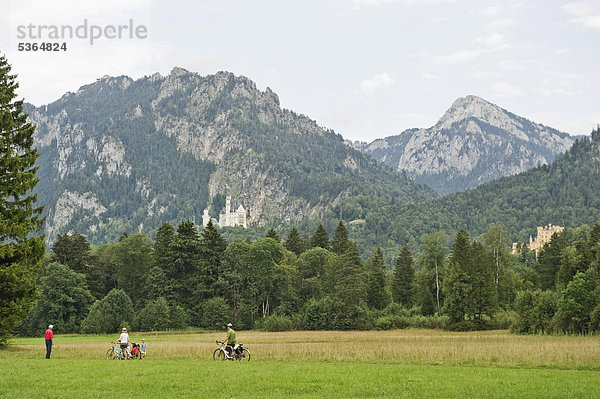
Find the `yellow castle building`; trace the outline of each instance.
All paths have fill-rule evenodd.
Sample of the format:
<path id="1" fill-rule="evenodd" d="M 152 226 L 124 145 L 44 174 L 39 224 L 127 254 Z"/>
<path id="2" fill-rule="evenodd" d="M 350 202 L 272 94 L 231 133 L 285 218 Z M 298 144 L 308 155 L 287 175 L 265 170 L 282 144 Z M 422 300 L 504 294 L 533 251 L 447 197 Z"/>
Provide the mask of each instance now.
<path id="1" fill-rule="evenodd" d="M 549 224 L 546 226 L 537 226 L 537 235 L 535 239 L 531 236 L 527 245 L 528 250 L 535 251 L 536 259 L 537 259 L 539 251 L 546 243 L 550 242 L 550 241 L 554 233 L 560 233 L 564 230 L 565 226 L 560 226 Z M 512 249 L 512 253 L 515 254 L 520 249 L 517 247 L 518 243 L 513 243 Z"/>

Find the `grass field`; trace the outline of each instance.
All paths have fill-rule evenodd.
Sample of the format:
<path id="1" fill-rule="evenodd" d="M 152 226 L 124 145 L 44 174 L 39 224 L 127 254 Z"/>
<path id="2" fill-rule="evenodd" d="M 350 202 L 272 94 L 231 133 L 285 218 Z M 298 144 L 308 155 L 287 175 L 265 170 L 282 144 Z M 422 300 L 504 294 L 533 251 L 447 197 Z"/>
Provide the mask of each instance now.
<path id="1" fill-rule="evenodd" d="M 143 334 L 148 344 L 148 358 L 143 361 L 106 361 L 103 356 L 116 336 L 56 335 L 51 360 L 43 359 L 45 352 L 43 339 L 14 339 L 8 348 L 0 351 L 0 398 L 86 398 L 124 397 L 279 398 L 289 397 L 326 398 L 357 397 L 418 398 L 587 398 L 600 397 L 600 337 L 544 336 L 519 336 L 500 331 L 468 333 L 455 333 L 427 330 L 401 330 L 382 332 L 296 332 L 274 333 L 240 331 L 237 336 L 252 351 L 252 360 L 248 363 L 211 361 L 216 339 L 224 338 L 224 333 L 175 334 L 159 333 Z M 132 341 L 139 342 L 143 335 L 132 334 Z"/>

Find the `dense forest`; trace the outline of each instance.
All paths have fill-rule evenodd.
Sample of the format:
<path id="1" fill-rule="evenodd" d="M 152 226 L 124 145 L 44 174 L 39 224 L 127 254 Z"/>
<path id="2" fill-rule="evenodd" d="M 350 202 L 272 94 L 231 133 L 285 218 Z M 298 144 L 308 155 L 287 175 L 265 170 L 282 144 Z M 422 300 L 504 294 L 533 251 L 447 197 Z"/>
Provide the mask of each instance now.
<path id="1" fill-rule="evenodd" d="M 190 221 L 182 221 L 176 229 L 168 223 L 162 224 L 153 240 L 143 233 L 124 234 L 114 243 L 92 246 L 82 234 L 60 235 L 45 259 L 38 278 L 39 299 L 18 332 L 23 335 L 37 335 L 51 322 L 57 332 L 112 333 L 125 326 L 141 331 L 195 328 L 220 329 L 229 321 L 241 329 L 260 328 L 273 331 L 297 329 L 388 329 L 414 327 L 462 330 L 509 328 L 518 333 L 556 332 L 585 333 L 600 330 L 600 218 L 591 229 L 586 225 L 566 229 L 552 238 L 536 255 L 525 247 L 517 254 L 511 254 L 507 228 L 501 224 L 490 225 L 479 239 L 472 239 L 466 230 L 460 229 L 452 238 L 441 232 L 425 234 L 416 254 L 403 244 L 389 272 L 380 248 L 375 249 L 373 256 L 363 260 L 344 223 L 339 221 L 331 240 L 322 224 L 309 236 L 302 236 L 294 226 L 283 240 L 273 228 L 262 239 L 227 242 L 211 222 L 206 228 L 200 229 Z"/>
<path id="2" fill-rule="evenodd" d="M 503 223 L 511 240 L 525 242 L 535 233 L 537 226 L 551 224 L 575 227 L 586 224 L 591 226 L 600 215 L 600 130 L 596 128 L 590 136 L 578 140 L 569 151 L 558 156 L 554 162 L 517 175 L 484 184 L 475 189 L 438 198 L 430 201 L 408 202 L 365 195 L 355 195 L 335 205 L 319 219 L 307 218 L 296 226 L 302 235 L 309 235 L 322 223 L 330 234 L 335 230 L 338 221 L 343 220 L 347 225 L 350 238 L 356 242 L 363 257 L 373 256 L 375 247 L 381 247 L 387 264 L 391 264 L 405 242 L 413 252 L 418 252 L 423 235 L 441 231 L 448 236 L 454 236 L 462 227 L 479 240 L 489 225 Z M 226 228 L 221 232 L 227 240 L 244 239 L 257 239 L 266 233 L 266 227 L 252 227 L 246 230 L 238 228 Z M 292 226 L 281 226 L 282 234 L 287 234 Z"/>

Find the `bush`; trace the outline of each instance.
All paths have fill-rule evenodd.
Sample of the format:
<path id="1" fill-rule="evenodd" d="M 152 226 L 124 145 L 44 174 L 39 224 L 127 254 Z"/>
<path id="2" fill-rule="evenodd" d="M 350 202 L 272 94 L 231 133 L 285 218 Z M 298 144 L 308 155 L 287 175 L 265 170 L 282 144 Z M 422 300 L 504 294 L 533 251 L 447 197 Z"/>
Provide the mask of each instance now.
<path id="1" fill-rule="evenodd" d="M 275 332 L 284 331 L 290 331 L 295 329 L 294 323 L 292 319 L 286 316 L 280 315 L 270 315 L 260 320 L 257 324 L 258 328 L 259 328 L 265 331 Z"/>
<path id="2" fill-rule="evenodd" d="M 170 310 L 167 301 L 162 297 L 152 301 L 149 301 L 139 314 L 137 315 L 136 322 L 137 328 L 141 331 L 163 331 L 168 329 L 171 327 Z"/>
<path id="3" fill-rule="evenodd" d="M 171 310 L 170 317 L 171 323 L 170 328 L 178 330 L 184 329 L 188 327 L 187 320 L 187 315 L 185 311 L 181 306 L 177 305 L 178 306 L 171 306 Z"/>
<path id="4" fill-rule="evenodd" d="M 516 319 L 517 321 L 518 315 L 516 311 L 510 310 L 503 310 L 494 314 L 494 316 L 487 322 L 489 329 L 509 329 L 514 323 Z"/>
<path id="5" fill-rule="evenodd" d="M 519 323 L 510 328 L 519 333 L 548 333 L 555 329 L 553 326 L 553 319 L 556 313 L 558 306 L 559 294 L 550 290 L 544 291 L 538 290 L 532 291 L 527 291 L 518 293 L 516 302 L 518 315 L 515 323 Z"/>
<path id="6" fill-rule="evenodd" d="M 92 306 L 88 315 L 81 323 L 81 333 L 112 333 L 119 332 L 121 327 L 122 323 L 130 323 L 134 316 L 133 304 L 131 300 L 123 290 L 117 289 L 113 289 L 101 300 L 97 300 Z"/>
<path id="7" fill-rule="evenodd" d="M 312 330 L 324 330 L 333 328 L 333 321 L 337 314 L 337 311 L 334 300 L 328 296 L 318 301 L 314 299 L 310 299 L 305 308 L 303 320 L 304 329 Z"/>
<path id="8" fill-rule="evenodd" d="M 436 316 L 438 315 L 428 316 L 419 315 L 407 316 L 404 314 L 398 314 L 396 315 L 379 317 L 375 323 L 375 329 L 380 330 L 402 329 L 409 328 L 436 329 L 443 329 L 448 325 L 449 319 L 447 316 Z"/>
<path id="9" fill-rule="evenodd" d="M 201 327 L 209 329 L 220 330 L 224 329 L 227 323 L 232 322 L 233 316 L 231 309 L 223 297 L 216 297 L 207 300 L 203 303 L 202 308 Z"/>

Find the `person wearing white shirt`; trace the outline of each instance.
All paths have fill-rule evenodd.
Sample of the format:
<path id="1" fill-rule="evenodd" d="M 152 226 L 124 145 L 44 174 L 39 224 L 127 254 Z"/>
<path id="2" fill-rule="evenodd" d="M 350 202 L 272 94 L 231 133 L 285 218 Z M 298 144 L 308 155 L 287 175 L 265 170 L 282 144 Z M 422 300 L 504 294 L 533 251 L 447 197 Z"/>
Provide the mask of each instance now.
<path id="1" fill-rule="evenodd" d="M 120 346 L 123 354 L 127 357 L 129 357 L 128 348 L 129 340 L 129 336 L 126 328 L 124 327 L 123 326 L 122 331 L 122 332 L 119 338 Z"/>

